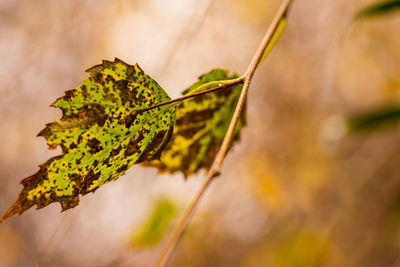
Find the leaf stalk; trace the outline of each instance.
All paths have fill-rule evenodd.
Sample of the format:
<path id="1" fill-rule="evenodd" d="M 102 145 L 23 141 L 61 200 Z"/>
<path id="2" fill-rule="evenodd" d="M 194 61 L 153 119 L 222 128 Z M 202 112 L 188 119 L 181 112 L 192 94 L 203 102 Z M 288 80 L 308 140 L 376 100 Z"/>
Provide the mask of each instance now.
<path id="1" fill-rule="evenodd" d="M 178 102 L 205 94 L 228 88 L 235 85 L 242 83 L 244 83 L 245 77 L 243 76 L 235 79 L 227 80 L 215 81 L 204 84 L 195 89 L 194 92 L 192 92 L 188 94 L 181 97 L 160 103 L 157 104 L 152 106 L 141 109 L 136 110 L 134 111 L 136 114 L 144 112 L 162 106 Z M 218 84 L 215 87 L 202 91 L 201 90 L 210 86 L 214 84 Z"/>

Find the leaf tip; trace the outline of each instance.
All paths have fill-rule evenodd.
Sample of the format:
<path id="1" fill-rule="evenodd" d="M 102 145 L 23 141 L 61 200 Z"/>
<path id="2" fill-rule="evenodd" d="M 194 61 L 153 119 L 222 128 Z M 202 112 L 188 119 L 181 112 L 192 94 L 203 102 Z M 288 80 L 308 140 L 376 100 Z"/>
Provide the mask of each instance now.
<path id="1" fill-rule="evenodd" d="M 73 208 L 78 205 L 79 205 L 80 200 L 79 195 L 75 197 L 70 200 L 64 201 L 60 201 L 61 207 L 61 212 L 63 212 L 69 209 Z"/>
<path id="2" fill-rule="evenodd" d="M 144 72 L 138 64 L 139 63 L 135 63 L 134 67 L 135 71 L 139 73 L 144 74 Z"/>
<path id="3" fill-rule="evenodd" d="M 190 175 L 190 174 L 185 171 L 182 171 L 183 177 L 185 181 L 187 181 Z"/>
<path id="4" fill-rule="evenodd" d="M 45 134 L 44 133 L 47 127 L 43 128 L 39 133 L 37 133 L 36 137 L 46 137 L 44 136 Z"/>
<path id="5" fill-rule="evenodd" d="M 115 56 L 114 60 L 115 63 L 119 63 L 128 64 L 126 63 L 122 60 L 116 57 Z"/>
<path id="6" fill-rule="evenodd" d="M 0 223 L 2 223 L 7 219 L 12 217 L 16 214 L 19 215 L 23 213 L 24 212 L 23 208 L 19 205 L 18 200 L 6 211 L 0 219 Z"/>

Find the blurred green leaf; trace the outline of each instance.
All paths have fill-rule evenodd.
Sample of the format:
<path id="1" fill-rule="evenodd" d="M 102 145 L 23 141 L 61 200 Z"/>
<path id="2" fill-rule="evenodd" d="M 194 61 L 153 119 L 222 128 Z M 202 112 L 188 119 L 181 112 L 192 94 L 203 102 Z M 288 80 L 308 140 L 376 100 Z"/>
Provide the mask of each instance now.
<path id="1" fill-rule="evenodd" d="M 163 199 L 156 204 L 154 209 L 146 222 L 142 226 L 132 240 L 131 245 L 135 247 L 145 247 L 154 245 L 161 241 L 165 235 L 168 229 L 171 224 L 171 221 L 174 216 L 176 211 L 176 207 L 174 203 L 169 200 Z"/>
<path id="2" fill-rule="evenodd" d="M 263 52 L 263 54 L 260 60 L 257 65 L 261 64 L 269 54 L 280 38 L 286 26 L 287 22 L 287 18 L 288 10 L 286 10 L 285 14 L 281 18 L 278 24 L 278 27 L 276 28 L 270 41 Z"/>
<path id="3" fill-rule="evenodd" d="M 348 126 L 350 131 L 371 131 L 377 129 L 388 128 L 397 126 L 400 119 L 400 105 L 385 105 L 380 107 L 361 113 L 355 115 L 348 118 Z"/>
<path id="4" fill-rule="evenodd" d="M 375 16 L 387 14 L 387 13 L 400 10 L 400 0 L 390 0 L 388 1 L 387 1 L 376 3 L 366 7 L 360 11 L 356 14 L 355 19 L 361 19 Z"/>

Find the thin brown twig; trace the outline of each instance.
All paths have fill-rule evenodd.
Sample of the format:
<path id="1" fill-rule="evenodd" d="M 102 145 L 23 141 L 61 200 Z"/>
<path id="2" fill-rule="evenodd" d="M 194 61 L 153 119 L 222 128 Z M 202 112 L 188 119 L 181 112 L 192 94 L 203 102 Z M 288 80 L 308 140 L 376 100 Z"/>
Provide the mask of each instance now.
<path id="1" fill-rule="evenodd" d="M 141 109 L 136 110 L 134 111 L 136 114 L 144 112 L 161 106 L 178 102 L 191 98 L 201 95 L 224 89 L 240 83 L 244 82 L 245 77 L 244 76 L 236 79 L 220 81 L 223 84 L 221 84 L 217 86 L 203 91 L 197 92 L 190 94 L 174 99 L 160 103 L 157 104 L 152 106 Z"/>
<path id="2" fill-rule="evenodd" d="M 165 267 L 168 263 L 182 235 L 195 211 L 196 208 L 205 192 L 215 177 L 219 175 L 223 161 L 226 155 L 233 137 L 234 131 L 238 122 L 249 88 L 252 79 L 256 69 L 262 59 L 264 52 L 270 43 L 276 30 L 278 27 L 281 20 L 286 14 L 289 7 L 293 0 L 284 0 L 265 35 L 252 60 L 244 76 L 244 85 L 239 99 L 237 104 L 227 132 L 215 159 L 208 173 L 208 174 L 200 188 L 185 211 L 177 225 L 175 227 L 169 238 L 158 259 L 155 266 L 160 267 Z"/>

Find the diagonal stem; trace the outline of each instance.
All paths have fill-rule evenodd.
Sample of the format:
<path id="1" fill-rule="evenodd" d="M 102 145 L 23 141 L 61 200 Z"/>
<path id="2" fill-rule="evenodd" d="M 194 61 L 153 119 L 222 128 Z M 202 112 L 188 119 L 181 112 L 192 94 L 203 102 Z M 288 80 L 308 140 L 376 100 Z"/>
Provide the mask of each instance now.
<path id="1" fill-rule="evenodd" d="M 215 177 L 219 175 L 222 164 L 226 155 L 233 137 L 234 131 L 238 122 L 241 112 L 243 108 L 250 84 L 256 69 L 263 58 L 266 50 L 271 43 L 273 39 L 274 34 L 278 28 L 281 21 L 286 15 L 292 0 L 284 0 L 265 35 L 252 60 L 244 76 L 244 85 L 234 113 L 227 132 L 221 146 L 206 178 L 198 191 L 185 211 L 180 220 L 174 229 L 160 255 L 155 265 L 158 267 L 165 267 L 168 263 L 181 237 L 196 209 L 203 195 Z"/>

